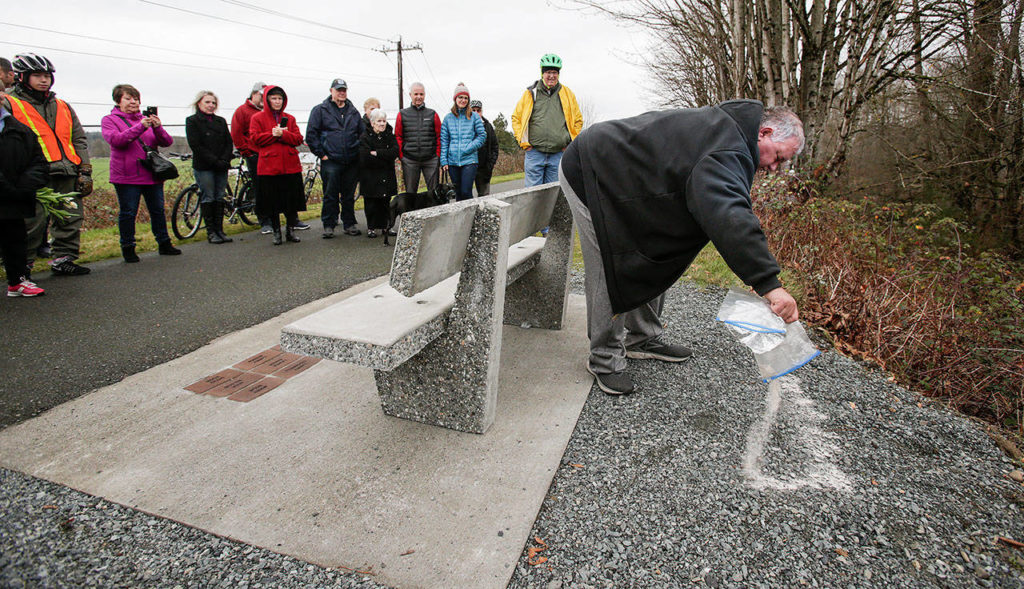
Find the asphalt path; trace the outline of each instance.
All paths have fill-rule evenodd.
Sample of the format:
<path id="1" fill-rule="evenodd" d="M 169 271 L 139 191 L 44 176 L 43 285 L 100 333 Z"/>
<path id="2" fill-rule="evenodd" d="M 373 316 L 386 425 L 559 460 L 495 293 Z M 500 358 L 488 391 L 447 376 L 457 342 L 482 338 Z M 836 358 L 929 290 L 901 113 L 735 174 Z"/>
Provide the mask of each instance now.
<path id="1" fill-rule="evenodd" d="M 15 424 L 81 395 L 200 348 L 217 337 L 260 323 L 292 308 L 314 301 L 390 271 L 393 248 L 383 246 L 381 239 L 341 235 L 329 240 L 321 239 L 320 220 L 310 220 L 312 230 L 297 232 L 302 242 L 272 246 L 271 237 L 254 231 L 233 235 L 234 243 L 215 246 L 204 242 L 181 245 L 182 256 L 141 255 L 141 263 L 129 265 L 118 259 L 89 264 L 91 274 L 79 277 L 57 277 L 43 271 L 33 278 L 47 295 L 31 299 L 5 297 L 0 307 L 3 338 L 0 366 L 0 428 Z M 495 185 L 494 192 L 522 187 L 522 180 Z M 359 225 L 365 230 L 365 218 L 357 211 Z"/>

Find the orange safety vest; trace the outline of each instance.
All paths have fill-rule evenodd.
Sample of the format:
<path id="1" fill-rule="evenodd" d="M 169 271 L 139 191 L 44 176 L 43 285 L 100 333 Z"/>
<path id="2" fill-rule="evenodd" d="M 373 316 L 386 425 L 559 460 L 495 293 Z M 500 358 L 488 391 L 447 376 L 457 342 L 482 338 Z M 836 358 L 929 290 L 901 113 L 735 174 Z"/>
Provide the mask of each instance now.
<path id="1" fill-rule="evenodd" d="M 20 122 L 30 127 L 37 137 L 44 155 L 49 162 L 59 161 L 66 158 L 77 165 L 81 163 L 81 159 L 77 154 L 71 142 L 72 130 L 72 117 L 70 107 L 63 101 L 57 98 L 56 130 L 52 129 L 41 114 L 32 105 L 10 95 L 5 95 L 12 106 L 12 115 Z"/>

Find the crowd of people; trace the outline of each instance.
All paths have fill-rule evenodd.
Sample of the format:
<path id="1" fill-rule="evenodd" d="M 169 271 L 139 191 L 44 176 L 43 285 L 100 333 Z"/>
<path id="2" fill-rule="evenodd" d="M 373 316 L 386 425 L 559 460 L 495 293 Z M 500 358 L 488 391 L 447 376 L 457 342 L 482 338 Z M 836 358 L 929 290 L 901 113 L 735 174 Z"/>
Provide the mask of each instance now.
<path id="1" fill-rule="evenodd" d="M 348 98 L 348 83 L 339 77 L 330 83 L 329 96 L 311 110 L 304 136 L 294 116 L 286 111 L 288 100 L 284 87 L 257 82 L 228 122 L 217 114 L 220 99 L 207 89 L 197 93 L 185 125 L 195 179 L 200 188 L 200 208 L 209 244 L 232 243 L 223 229 L 227 177 L 236 149 L 252 174 L 261 234 L 272 234 L 273 245 L 300 241 L 295 232 L 311 228 L 297 216 L 306 206 L 298 148 L 304 143 L 319 160 L 323 191 L 321 215 L 322 238 L 333 238 L 337 229 L 349 237 L 362 235 L 353 209 L 357 195 L 363 197 L 368 237 L 373 238 L 390 231 L 388 204 L 398 192 L 396 163 L 401 166 L 405 192 L 416 193 L 422 177 L 428 190 L 436 189 L 443 176 L 452 184 L 458 201 L 488 194 L 499 146 L 493 125 L 483 115 L 483 102 L 471 99 L 468 87 L 460 81 L 453 92 L 451 110 L 442 117 L 425 104 L 426 88 L 420 81 L 409 85 L 410 106 L 396 113 L 393 129 L 375 97 L 364 101 L 362 114 Z M 77 262 L 81 252 L 82 200 L 92 192 L 92 171 L 86 134 L 73 107 L 53 92 L 55 68 L 49 58 L 25 52 L 10 60 L 0 57 L 0 152 L 5 153 L 0 176 L 0 249 L 8 282 L 8 297 L 33 297 L 45 292 L 31 280 L 36 255 L 50 257 L 49 266 L 54 275 L 81 276 L 91 271 Z M 112 91 L 113 108 L 101 121 L 102 137 L 110 146 L 110 181 L 117 195 L 119 240 L 124 263 L 137 263 L 135 227 L 140 204 L 146 204 L 159 255 L 181 255 L 169 236 L 164 209 L 164 178 L 154 167 L 154 154 L 173 143 L 155 107 L 142 109 L 141 92 L 130 84 L 117 84 Z M 526 153 L 526 186 L 556 181 L 560 155 L 584 125 L 575 95 L 558 81 L 562 60 L 549 53 L 540 59 L 541 78 L 529 86 L 511 115 L 514 134 Z M 36 190 L 46 187 L 68 196 L 58 215 L 48 211 L 36 199 Z"/>

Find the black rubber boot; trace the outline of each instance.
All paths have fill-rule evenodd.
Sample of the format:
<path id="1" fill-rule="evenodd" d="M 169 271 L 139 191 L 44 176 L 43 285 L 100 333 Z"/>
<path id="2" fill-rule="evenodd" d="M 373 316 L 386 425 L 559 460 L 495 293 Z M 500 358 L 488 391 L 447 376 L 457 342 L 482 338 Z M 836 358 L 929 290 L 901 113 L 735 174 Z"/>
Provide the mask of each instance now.
<path id="1" fill-rule="evenodd" d="M 140 258 L 138 256 L 135 251 L 135 246 L 134 245 L 130 246 L 121 246 L 122 254 L 123 258 L 126 263 L 135 263 L 140 262 Z"/>
<path id="2" fill-rule="evenodd" d="M 229 237 L 224 233 L 223 226 L 225 207 L 223 201 L 219 201 L 213 205 L 213 214 L 217 233 L 223 243 L 228 243 L 233 242 L 233 239 Z"/>
<path id="3" fill-rule="evenodd" d="M 298 237 L 295 236 L 292 227 L 288 224 L 285 229 L 285 237 L 288 242 L 292 242 L 297 243 L 301 241 Z"/>
<path id="4" fill-rule="evenodd" d="M 217 222 L 215 217 L 216 213 L 216 205 L 213 203 L 201 203 L 200 205 L 202 214 L 206 228 L 208 242 L 212 244 L 222 244 L 224 241 L 217 229 Z"/>

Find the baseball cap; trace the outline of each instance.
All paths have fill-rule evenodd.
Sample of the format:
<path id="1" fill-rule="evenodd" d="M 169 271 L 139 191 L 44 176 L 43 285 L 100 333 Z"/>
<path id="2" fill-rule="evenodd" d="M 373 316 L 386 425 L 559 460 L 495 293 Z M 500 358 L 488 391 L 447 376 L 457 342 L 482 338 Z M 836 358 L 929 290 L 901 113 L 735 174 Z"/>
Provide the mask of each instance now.
<path id="1" fill-rule="evenodd" d="M 470 104 L 470 108 L 481 108 L 482 110 L 482 102 L 479 100 L 471 100 Z"/>
<path id="2" fill-rule="evenodd" d="M 343 89 L 347 90 L 347 83 L 344 79 L 338 78 L 334 79 L 331 85 L 331 89 L 339 90 Z"/>
<path id="3" fill-rule="evenodd" d="M 260 81 L 260 82 L 255 83 L 252 88 L 251 93 L 256 92 L 262 92 L 262 90 L 266 87 L 265 83 Z"/>

